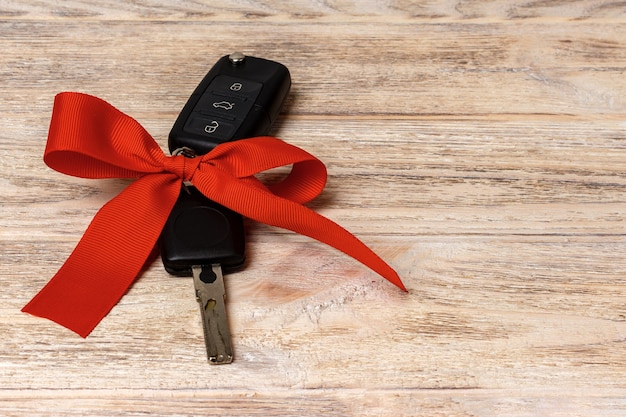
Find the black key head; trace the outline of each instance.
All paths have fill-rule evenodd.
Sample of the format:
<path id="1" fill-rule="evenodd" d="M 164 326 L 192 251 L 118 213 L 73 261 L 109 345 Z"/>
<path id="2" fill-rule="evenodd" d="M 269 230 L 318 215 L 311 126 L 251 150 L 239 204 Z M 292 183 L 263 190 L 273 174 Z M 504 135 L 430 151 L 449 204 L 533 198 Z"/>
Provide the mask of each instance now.
<path id="1" fill-rule="evenodd" d="M 220 264 L 224 272 L 232 272 L 242 268 L 245 261 L 245 235 L 242 216 L 237 213 L 206 198 L 195 187 L 183 187 L 176 203 L 165 225 L 159 240 L 159 247 L 164 267 L 170 274 L 178 276 L 192 276 L 191 266 L 204 265 Z"/>

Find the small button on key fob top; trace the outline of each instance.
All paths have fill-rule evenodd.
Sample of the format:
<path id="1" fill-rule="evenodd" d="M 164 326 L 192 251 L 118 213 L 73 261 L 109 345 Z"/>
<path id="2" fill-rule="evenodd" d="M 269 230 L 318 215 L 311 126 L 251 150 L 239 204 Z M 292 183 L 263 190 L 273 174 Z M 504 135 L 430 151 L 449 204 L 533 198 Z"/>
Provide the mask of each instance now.
<path id="1" fill-rule="evenodd" d="M 178 117 L 169 135 L 169 148 L 171 152 L 184 147 L 193 149 L 197 155 L 205 154 L 219 144 L 237 139 L 266 135 L 279 113 L 291 86 L 289 70 L 280 63 L 237 53 L 221 57 L 196 88 Z"/>

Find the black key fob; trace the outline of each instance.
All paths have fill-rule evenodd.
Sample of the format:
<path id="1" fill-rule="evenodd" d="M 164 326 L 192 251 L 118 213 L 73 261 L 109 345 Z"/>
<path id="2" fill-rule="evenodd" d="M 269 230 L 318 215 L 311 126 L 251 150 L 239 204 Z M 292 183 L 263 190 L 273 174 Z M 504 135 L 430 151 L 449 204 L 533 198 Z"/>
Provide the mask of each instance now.
<path id="1" fill-rule="evenodd" d="M 206 154 L 220 143 L 267 134 L 278 115 L 290 89 L 291 81 L 288 69 L 281 63 L 234 53 L 223 57 L 214 65 L 195 90 L 182 110 L 169 135 L 169 148 L 172 153 L 180 152 L 189 157 Z M 227 273 L 242 268 L 245 260 L 245 235 L 242 216 L 206 198 L 192 186 L 186 186 L 181 191 L 178 199 L 165 225 L 159 240 L 159 246 L 164 267 L 170 274 L 178 276 L 191 276 L 193 265 L 220 264 Z"/>
<path id="2" fill-rule="evenodd" d="M 240 53 L 234 53 L 223 57 L 215 64 L 193 92 L 177 119 L 170 133 L 168 145 L 171 152 L 183 148 L 190 148 L 198 155 L 205 154 L 221 143 L 239 139 L 265 135 L 278 115 L 290 89 L 291 81 L 288 69 L 282 64 L 272 61 L 244 55 Z"/>

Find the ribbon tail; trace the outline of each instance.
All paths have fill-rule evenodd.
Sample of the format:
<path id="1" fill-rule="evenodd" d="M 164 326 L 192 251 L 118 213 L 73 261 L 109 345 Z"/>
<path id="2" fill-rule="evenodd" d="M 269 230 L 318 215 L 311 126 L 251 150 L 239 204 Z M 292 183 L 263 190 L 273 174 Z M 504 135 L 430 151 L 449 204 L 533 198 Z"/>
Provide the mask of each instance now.
<path id="1" fill-rule="evenodd" d="M 310 237 L 337 249 L 357 260 L 407 293 L 407 290 L 396 271 L 359 239 L 340 225 L 306 207 L 288 200 L 282 200 L 283 210 L 288 210 L 292 215 L 284 222 L 274 222 L 273 226 L 279 226 Z"/>
<path id="2" fill-rule="evenodd" d="M 134 182 L 99 210 L 71 255 L 57 273 L 46 285 L 22 310 L 30 314 L 49 319 L 73 331 L 82 337 L 86 337 L 126 292 L 150 255 L 178 195 L 181 180 L 173 175 L 145 175 Z"/>
<path id="3" fill-rule="evenodd" d="M 215 192 L 214 180 L 199 172 L 194 179 L 194 185 L 207 196 L 217 202 L 236 211 L 249 218 L 262 223 L 287 229 L 320 241 L 341 251 L 362 263 L 404 291 L 407 291 L 397 272 L 361 241 L 341 226 L 308 208 L 296 202 L 273 194 L 265 189 L 240 181 L 229 181 L 226 177 L 222 177 L 222 187 L 228 188 L 228 192 Z"/>

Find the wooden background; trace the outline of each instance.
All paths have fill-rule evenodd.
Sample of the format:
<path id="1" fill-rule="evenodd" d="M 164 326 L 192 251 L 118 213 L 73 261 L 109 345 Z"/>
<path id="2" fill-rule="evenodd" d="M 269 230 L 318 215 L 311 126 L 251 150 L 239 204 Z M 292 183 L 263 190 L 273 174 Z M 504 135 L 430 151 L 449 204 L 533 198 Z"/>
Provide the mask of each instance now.
<path id="1" fill-rule="evenodd" d="M 623 1 L 442 0 L 334 0 L 250 1 L 80 0 L 62 1 L 1 0 L 0 13 L 0 416 L 107 416 L 626 416 L 626 77 L 626 6 Z M 316 155 L 327 164 L 330 176 L 325 193 L 310 206 L 349 229 L 396 267 L 410 291 L 406 295 L 355 261 L 315 241 L 264 225 L 248 224 L 249 262 L 245 271 L 227 276 L 228 303 L 236 360 L 231 366 L 211 367 L 206 362 L 202 332 L 191 280 L 170 278 L 157 260 L 86 340 L 59 326 L 19 310 L 48 280 L 68 256 L 96 211 L 129 183 L 121 180 L 81 180 L 53 172 L 42 161 L 53 97 L 60 91 L 79 91 L 99 96 L 139 120 L 165 150 L 168 131 L 194 87 L 218 58 L 235 50 L 276 60 L 290 67 L 294 88 L 274 134 Z"/>

